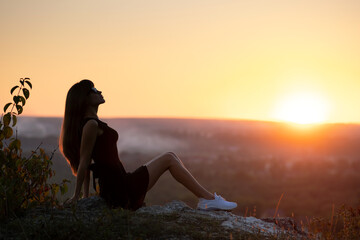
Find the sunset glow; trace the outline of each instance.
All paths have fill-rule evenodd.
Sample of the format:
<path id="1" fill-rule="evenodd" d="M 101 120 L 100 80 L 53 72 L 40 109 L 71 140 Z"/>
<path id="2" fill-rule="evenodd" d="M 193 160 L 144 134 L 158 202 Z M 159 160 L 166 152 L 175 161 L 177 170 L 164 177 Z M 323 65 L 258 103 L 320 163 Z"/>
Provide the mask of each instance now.
<path id="1" fill-rule="evenodd" d="M 276 111 L 276 117 L 280 120 L 301 124 L 321 123 L 327 120 L 328 115 L 328 107 L 324 99 L 322 99 L 318 96 L 308 93 L 297 93 L 283 99 L 283 101 L 279 105 Z"/>
<path id="2" fill-rule="evenodd" d="M 75 83 L 85 78 L 92 80 L 103 93 L 106 103 L 99 108 L 99 117 L 217 118 L 246 119 L 266 121 L 276 120 L 303 123 L 325 122 L 360 123 L 360 112 L 351 107 L 360 102 L 360 30 L 360 1 L 317 0 L 295 1 L 237 1 L 233 0 L 219 1 L 154 1 L 80 0 L 46 1 L 36 0 L 0 1 L 0 28 L 2 35 L 0 42 L 0 82 L 0 108 L 12 100 L 9 91 L 21 77 L 30 77 L 34 87 L 31 97 L 24 110 L 24 115 L 63 117 L 66 92 Z"/>

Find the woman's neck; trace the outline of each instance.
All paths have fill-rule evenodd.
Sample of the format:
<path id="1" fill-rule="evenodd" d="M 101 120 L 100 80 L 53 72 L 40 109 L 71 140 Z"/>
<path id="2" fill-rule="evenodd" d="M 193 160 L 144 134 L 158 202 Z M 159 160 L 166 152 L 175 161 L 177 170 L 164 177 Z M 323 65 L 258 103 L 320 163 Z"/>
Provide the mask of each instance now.
<path id="1" fill-rule="evenodd" d="M 97 107 L 95 108 L 88 108 L 85 112 L 84 117 L 87 118 L 96 118 L 98 119 L 97 111 L 98 109 Z"/>

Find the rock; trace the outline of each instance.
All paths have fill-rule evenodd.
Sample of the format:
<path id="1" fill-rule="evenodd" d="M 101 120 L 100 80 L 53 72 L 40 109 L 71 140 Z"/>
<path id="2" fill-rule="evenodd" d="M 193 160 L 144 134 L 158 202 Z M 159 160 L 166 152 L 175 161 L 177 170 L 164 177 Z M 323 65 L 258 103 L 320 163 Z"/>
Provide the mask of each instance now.
<path id="1" fill-rule="evenodd" d="M 116 209 L 109 209 L 103 199 L 97 196 L 93 196 L 88 198 L 79 200 L 76 205 L 68 206 L 61 208 L 52 208 L 38 207 L 27 211 L 21 219 L 22 224 L 21 228 L 27 224 L 31 230 L 31 224 L 36 224 L 33 226 L 47 226 L 49 222 L 62 228 L 71 229 L 75 224 L 78 228 L 77 232 L 89 233 L 92 229 L 99 229 L 99 222 L 104 229 L 104 234 L 114 234 L 110 236 L 121 236 L 125 233 L 132 232 L 134 237 L 139 236 L 144 239 L 192 239 L 196 238 L 205 239 L 242 238 L 251 239 L 255 236 L 257 240 L 259 236 L 268 237 L 279 236 L 284 234 L 292 239 L 297 238 L 306 239 L 306 234 L 300 230 L 293 219 L 288 218 L 264 219 L 258 219 L 254 217 L 242 217 L 226 211 L 206 211 L 193 209 L 181 201 L 173 201 L 162 206 L 156 205 L 141 208 L 134 212 L 128 210 Z M 96 236 L 90 235 L 96 239 L 102 235 L 101 231 L 96 230 Z M 16 229 L 7 237 L 12 238 L 17 236 Z M 51 234 L 51 230 L 45 229 L 46 234 Z M 84 229 L 79 228 L 79 224 L 84 224 Z M 35 231 L 42 231 L 41 228 Z"/>
<path id="2" fill-rule="evenodd" d="M 170 213 L 176 212 L 175 211 L 179 212 L 184 211 L 190 211 L 193 209 L 191 208 L 183 202 L 179 201 L 173 201 L 171 202 L 164 205 L 165 206 L 155 205 L 147 207 L 143 207 L 137 210 L 138 213 L 161 214 Z"/>
<path id="3" fill-rule="evenodd" d="M 292 231 L 296 232 L 299 236 L 300 235 L 304 236 L 308 234 L 297 224 L 293 218 L 286 217 L 284 218 L 266 218 L 260 219 L 265 222 L 277 224 L 276 225 L 283 230 Z"/>
<path id="4" fill-rule="evenodd" d="M 153 215 L 160 215 L 167 214 L 175 212 L 180 215 L 183 220 L 189 218 L 196 216 L 200 216 L 209 220 L 216 220 L 221 222 L 221 226 L 230 230 L 235 231 L 239 231 L 239 230 L 251 233 L 257 232 L 266 236 L 277 234 L 280 232 L 287 234 L 294 235 L 299 235 L 304 236 L 306 235 L 296 223 L 293 219 L 289 218 L 264 219 L 258 219 L 254 217 L 242 217 L 231 213 L 226 211 L 212 211 L 194 210 L 184 203 L 180 201 L 173 201 L 162 206 L 156 206 L 144 207 L 137 210 L 138 213 L 147 213 Z"/>
<path id="5" fill-rule="evenodd" d="M 93 210 L 100 211 L 107 208 L 107 206 L 105 200 L 100 197 L 96 196 L 90 196 L 92 197 L 84 198 L 82 199 L 77 202 L 77 209 L 84 210 Z"/>
<path id="6" fill-rule="evenodd" d="M 105 201 L 101 198 L 97 196 L 90 196 L 92 197 L 82 199 L 78 201 L 75 205 L 66 205 L 62 207 L 58 208 L 52 208 L 41 206 L 30 209 L 25 213 L 25 217 L 32 218 L 35 222 L 39 220 L 40 222 L 44 219 L 53 219 L 61 221 L 73 217 L 83 220 L 85 222 L 90 222 L 94 220 L 106 210 L 110 210 L 107 206 Z M 42 218 L 38 218 L 38 216 L 42 216 Z"/>

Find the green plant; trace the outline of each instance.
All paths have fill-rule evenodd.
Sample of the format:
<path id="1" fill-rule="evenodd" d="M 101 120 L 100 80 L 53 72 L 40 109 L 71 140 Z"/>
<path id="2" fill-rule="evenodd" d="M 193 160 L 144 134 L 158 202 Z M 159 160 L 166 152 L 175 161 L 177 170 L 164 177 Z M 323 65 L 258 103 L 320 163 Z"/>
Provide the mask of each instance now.
<path id="1" fill-rule="evenodd" d="M 20 78 L 20 85 L 13 87 L 10 92 L 12 95 L 17 88 L 18 92 L 15 96 L 14 94 L 12 103 L 7 103 L 4 107 L 4 114 L 1 119 L 0 124 L 0 214 L 0 218 L 6 218 L 17 213 L 22 210 L 32 206 L 43 204 L 55 205 L 59 203 L 56 196 L 59 191 L 63 194 L 67 191 L 67 184 L 68 180 L 63 180 L 61 184 L 51 184 L 47 181 L 56 173 L 51 169 L 53 153 L 50 158 L 40 146 L 28 157 L 22 157 L 21 141 L 17 137 L 17 130 L 14 138 L 13 135 L 13 129 L 17 123 L 17 116 L 23 112 L 23 108 L 30 95 L 30 91 L 26 87 L 26 85 L 32 89 L 32 85 L 29 78 Z M 6 111 L 8 110 L 12 104 L 11 111 Z M 12 111 L 16 109 L 17 112 Z"/>

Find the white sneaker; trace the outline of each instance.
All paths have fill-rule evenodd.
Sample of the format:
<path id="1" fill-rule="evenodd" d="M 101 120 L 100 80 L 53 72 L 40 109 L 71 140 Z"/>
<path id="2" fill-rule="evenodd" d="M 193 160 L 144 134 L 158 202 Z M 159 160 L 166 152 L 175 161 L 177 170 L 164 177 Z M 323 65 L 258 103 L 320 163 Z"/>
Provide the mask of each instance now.
<path id="1" fill-rule="evenodd" d="M 197 207 L 197 209 L 202 210 L 224 210 L 226 211 L 231 210 L 237 207 L 237 203 L 233 202 L 226 201 L 223 197 L 214 193 L 215 199 L 211 200 L 200 198 Z"/>

